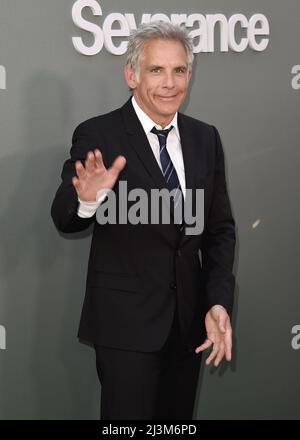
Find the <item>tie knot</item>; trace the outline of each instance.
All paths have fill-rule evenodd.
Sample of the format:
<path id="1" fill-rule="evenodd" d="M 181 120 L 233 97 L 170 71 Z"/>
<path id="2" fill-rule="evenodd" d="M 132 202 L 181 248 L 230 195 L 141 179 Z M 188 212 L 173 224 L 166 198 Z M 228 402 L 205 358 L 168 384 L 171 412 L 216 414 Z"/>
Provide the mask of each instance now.
<path id="1" fill-rule="evenodd" d="M 166 139 L 170 131 L 172 130 L 173 126 L 171 126 L 167 129 L 159 130 L 154 126 L 151 131 L 153 133 L 160 137 L 164 137 Z"/>

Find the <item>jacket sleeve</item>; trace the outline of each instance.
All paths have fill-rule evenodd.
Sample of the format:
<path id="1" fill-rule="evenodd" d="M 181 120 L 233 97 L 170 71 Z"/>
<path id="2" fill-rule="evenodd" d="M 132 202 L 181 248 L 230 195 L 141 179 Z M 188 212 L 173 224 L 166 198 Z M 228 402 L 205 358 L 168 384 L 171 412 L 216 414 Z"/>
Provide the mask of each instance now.
<path id="1" fill-rule="evenodd" d="M 236 238 L 235 231 L 235 223 L 232 215 L 225 177 L 224 156 L 222 145 L 219 134 L 216 128 L 212 127 L 214 132 L 215 144 L 215 160 L 214 183 L 210 208 L 207 219 L 207 223 L 204 229 L 202 240 L 202 267 L 204 272 L 206 299 L 206 311 L 216 304 L 224 305 L 230 317 L 232 314 L 235 282 L 235 278 L 232 272 L 234 259 L 234 254 Z"/>
<path id="2" fill-rule="evenodd" d="M 72 139 L 72 146 L 70 152 L 70 158 L 65 161 L 61 175 L 62 181 L 55 195 L 51 209 L 51 215 L 55 225 L 59 231 L 66 233 L 78 232 L 84 230 L 95 221 L 96 215 L 95 215 L 90 218 L 82 218 L 77 215 L 78 205 L 79 205 L 77 193 L 72 183 L 72 177 L 76 175 L 75 163 L 78 159 L 84 164 L 88 152 L 98 147 L 96 140 L 95 142 L 96 137 L 93 133 L 93 131 L 88 123 L 84 122 L 75 129 Z"/>

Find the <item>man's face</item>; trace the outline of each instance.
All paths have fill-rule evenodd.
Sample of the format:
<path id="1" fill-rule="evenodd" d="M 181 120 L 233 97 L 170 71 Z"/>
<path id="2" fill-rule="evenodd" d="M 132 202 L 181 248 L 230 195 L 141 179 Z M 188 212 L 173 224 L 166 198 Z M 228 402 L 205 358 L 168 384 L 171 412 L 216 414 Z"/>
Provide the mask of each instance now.
<path id="1" fill-rule="evenodd" d="M 184 100 L 187 92 L 191 73 L 188 69 L 187 56 L 186 50 L 180 42 L 171 40 L 153 39 L 145 43 L 139 70 L 139 78 L 137 78 L 136 73 L 126 65 L 125 70 L 125 77 L 128 85 L 132 89 L 136 100 L 145 113 L 155 122 L 160 125 L 165 126 L 170 122 Z"/>

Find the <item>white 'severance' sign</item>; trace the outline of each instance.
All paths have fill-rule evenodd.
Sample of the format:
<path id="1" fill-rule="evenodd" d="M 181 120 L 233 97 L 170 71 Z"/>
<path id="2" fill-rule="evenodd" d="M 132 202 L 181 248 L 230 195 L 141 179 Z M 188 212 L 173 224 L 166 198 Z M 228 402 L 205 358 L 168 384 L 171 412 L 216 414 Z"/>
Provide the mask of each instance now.
<path id="1" fill-rule="evenodd" d="M 193 39 L 194 49 L 194 53 L 205 52 L 214 52 L 215 48 L 216 23 L 220 28 L 220 37 L 219 46 L 221 52 L 227 52 L 230 50 L 236 52 L 243 52 L 249 47 L 255 51 L 264 51 L 268 45 L 269 41 L 270 28 L 268 20 L 265 15 L 259 13 L 252 15 L 249 19 L 243 14 L 234 14 L 229 19 L 221 13 L 204 15 L 199 13 L 188 14 L 180 13 L 173 13 L 168 16 L 162 13 L 148 14 L 150 13 L 143 13 L 141 19 L 141 23 L 148 23 L 157 20 L 162 20 L 178 24 L 185 24 L 186 28 L 191 28 L 190 35 Z M 90 56 L 98 54 L 104 46 L 107 51 L 115 55 L 123 55 L 127 50 L 128 41 L 122 38 L 128 37 L 131 30 L 137 28 L 137 22 L 134 14 L 130 13 L 111 13 L 106 16 L 103 21 L 102 27 L 94 22 L 89 21 L 83 17 L 83 9 L 87 7 L 94 16 L 103 16 L 102 8 L 97 0 L 77 0 L 74 4 L 72 10 L 72 16 L 74 24 L 81 29 L 92 34 L 93 41 L 91 45 L 85 44 L 83 38 L 78 36 L 72 38 L 73 44 L 75 48 L 79 53 Z"/>

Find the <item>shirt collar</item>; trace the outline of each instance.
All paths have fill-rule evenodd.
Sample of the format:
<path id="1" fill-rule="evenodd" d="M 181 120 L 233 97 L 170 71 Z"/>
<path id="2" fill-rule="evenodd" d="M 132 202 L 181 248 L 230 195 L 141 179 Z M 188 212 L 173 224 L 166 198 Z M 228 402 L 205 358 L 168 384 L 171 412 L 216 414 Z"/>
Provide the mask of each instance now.
<path id="1" fill-rule="evenodd" d="M 162 127 L 154 122 L 141 108 L 138 104 L 134 96 L 132 98 L 132 104 L 137 115 L 137 116 L 141 123 L 146 134 L 147 135 L 150 133 L 154 125 L 157 129 L 162 129 Z M 167 129 L 172 125 L 177 136 L 179 140 L 180 138 L 178 127 L 178 112 L 176 112 L 172 120 L 164 129 Z"/>

